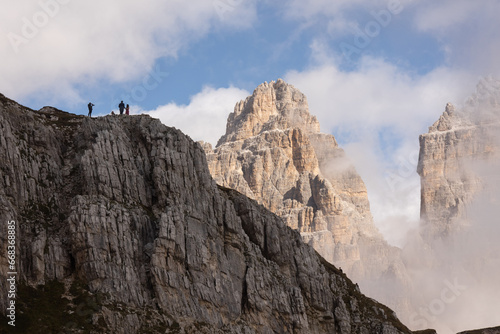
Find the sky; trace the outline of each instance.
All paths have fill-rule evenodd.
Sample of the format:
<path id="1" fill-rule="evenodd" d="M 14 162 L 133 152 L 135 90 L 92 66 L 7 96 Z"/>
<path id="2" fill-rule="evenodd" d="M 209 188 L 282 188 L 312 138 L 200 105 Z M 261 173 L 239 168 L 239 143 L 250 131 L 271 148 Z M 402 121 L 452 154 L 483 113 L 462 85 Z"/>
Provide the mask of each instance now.
<path id="1" fill-rule="evenodd" d="M 402 245 L 407 231 L 417 226 L 419 217 L 419 178 L 416 172 L 418 157 L 418 136 L 437 120 L 449 101 L 460 107 L 484 76 L 500 77 L 499 0 L 284 0 L 279 2 L 267 0 L 151 0 L 142 2 L 126 0 L 32 0 L 16 1 L 0 0 L 0 93 L 35 110 L 48 105 L 77 114 L 87 114 L 87 102 L 94 102 L 94 116 L 110 114 L 121 100 L 131 105 L 131 113 L 149 113 L 167 125 L 179 128 L 194 139 L 215 143 L 224 132 L 227 117 L 237 102 L 249 95 L 259 84 L 282 78 L 306 94 L 312 114 L 318 116 L 322 132 L 333 134 L 352 160 L 367 185 L 374 221 L 391 244 Z"/>

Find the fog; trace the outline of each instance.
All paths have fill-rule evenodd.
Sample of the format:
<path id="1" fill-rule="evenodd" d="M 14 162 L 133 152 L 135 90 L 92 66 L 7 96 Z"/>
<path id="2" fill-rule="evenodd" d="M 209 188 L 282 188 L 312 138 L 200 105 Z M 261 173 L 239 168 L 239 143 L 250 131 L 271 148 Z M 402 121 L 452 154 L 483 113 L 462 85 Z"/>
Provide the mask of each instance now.
<path id="1" fill-rule="evenodd" d="M 497 239 L 500 234 L 500 226 L 498 218 L 500 214 L 500 193 L 498 173 L 498 161 L 482 171 L 496 173 L 483 175 L 486 187 L 467 208 L 467 226 L 447 238 L 439 238 L 426 242 L 420 238 L 418 231 L 413 232 L 413 238 L 404 249 L 403 253 L 412 285 L 410 296 L 413 312 L 400 318 L 413 329 L 434 328 L 440 333 L 455 333 L 470 329 L 490 327 L 500 325 L 500 293 L 499 285 L 500 279 L 500 244 Z"/>
<path id="2" fill-rule="evenodd" d="M 479 156 L 463 158 L 457 163 L 464 172 L 480 190 L 476 194 L 472 194 L 470 202 L 465 204 L 465 210 L 451 223 L 453 227 L 448 235 L 433 235 L 428 231 L 429 225 L 421 221 L 419 227 L 409 232 L 402 254 L 410 281 L 405 288 L 398 287 L 398 293 L 407 295 L 409 303 L 408 308 L 401 308 L 398 315 L 404 323 L 412 329 L 434 328 L 441 334 L 456 333 L 467 330 L 500 326 L 500 244 L 498 240 L 500 233 L 500 120 L 500 82 L 490 78 L 480 82 L 477 90 L 458 111 L 459 115 L 467 120 L 464 124 L 478 124 L 482 130 L 475 132 L 476 137 L 465 140 L 472 140 L 475 146 L 483 149 Z M 388 296 L 394 293 L 394 287 L 387 282 L 380 282 L 379 288 L 389 288 L 384 292 Z"/>

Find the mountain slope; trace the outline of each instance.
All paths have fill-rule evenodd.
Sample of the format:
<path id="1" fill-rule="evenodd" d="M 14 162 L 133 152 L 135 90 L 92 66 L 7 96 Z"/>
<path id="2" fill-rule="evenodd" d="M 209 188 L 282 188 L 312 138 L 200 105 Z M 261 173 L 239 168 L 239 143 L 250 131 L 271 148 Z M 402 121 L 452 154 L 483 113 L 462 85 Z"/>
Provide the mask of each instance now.
<path id="1" fill-rule="evenodd" d="M 18 288 L 16 330 L 20 332 L 158 333 L 411 333 L 395 317 L 391 310 L 361 294 L 356 286 L 340 271 L 325 261 L 279 218 L 252 200 L 234 191 L 218 187 L 210 176 L 203 149 L 179 131 L 165 126 L 148 116 L 108 116 L 94 119 L 70 114 L 48 107 L 36 111 L 30 110 L 0 95 L 0 221 L 16 221 Z M 2 252 L 0 256 L 0 289 L 6 292 L 7 256 Z M 2 224 L 0 238 L 2 246 L 7 243 L 7 225 Z M 4 314 L 8 302 L 6 293 L 0 294 L 0 306 Z M 0 330 L 13 332 L 3 321 Z"/>

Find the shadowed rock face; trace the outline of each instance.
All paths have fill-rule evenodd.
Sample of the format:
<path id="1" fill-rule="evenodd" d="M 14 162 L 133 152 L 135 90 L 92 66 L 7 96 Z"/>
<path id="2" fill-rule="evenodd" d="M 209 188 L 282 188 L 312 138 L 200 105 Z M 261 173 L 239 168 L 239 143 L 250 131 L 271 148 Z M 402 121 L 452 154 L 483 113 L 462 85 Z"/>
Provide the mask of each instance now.
<path id="1" fill-rule="evenodd" d="M 351 279 L 369 288 L 368 293 L 406 311 L 407 302 L 400 299 L 402 294 L 390 296 L 378 289 L 376 281 L 383 277 L 389 278 L 403 290 L 409 288 L 405 267 L 400 258 L 400 250 L 387 244 L 373 223 L 366 188 L 361 178 L 332 135 L 321 133 L 319 123 L 309 112 L 306 96 L 298 90 L 280 79 L 276 82 L 265 83 L 257 87 L 251 96 L 236 104 L 234 111 L 228 117 L 226 134 L 221 137 L 215 150 L 208 144 L 203 144 L 211 173 L 217 183 L 225 187 L 235 189 L 260 203 L 283 219 L 288 226 L 300 232 L 304 241 L 312 246 L 328 261 L 342 268 Z"/>
<path id="2" fill-rule="evenodd" d="M 210 175 L 203 150 L 182 133 L 146 116 L 86 118 L 47 107 L 39 111 L 29 110 L 0 95 L 0 221 L 15 220 L 17 225 L 18 329 L 25 332 L 65 332 L 77 328 L 92 333 L 157 333 L 411 333 L 394 316 L 391 310 L 364 296 L 345 275 L 322 259 L 311 247 L 303 243 L 299 234 L 283 224 L 281 219 L 252 200 L 232 190 L 218 187 Z M 345 210 L 341 194 L 331 195 L 334 184 L 321 177 L 311 179 L 307 174 L 301 181 L 317 190 L 306 199 L 321 203 L 321 210 Z M 293 146 L 294 141 L 303 140 L 307 133 L 293 131 L 271 137 L 285 144 L 299 175 L 309 159 L 305 156 L 311 152 Z M 0 255 L 0 290 L 6 292 L 7 258 L 4 251 Z M 297 193 L 289 193 L 290 210 L 306 196 L 298 184 Z M 7 242 L 7 225 L 2 223 L 0 237 L 2 246 Z M 1 293 L 0 306 L 4 314 L 7 306 L 7 294 Z M 249 173 L 260 165 L 248 165 Z M 257 189 L 258 179 L 248 189 Z M 0 330 L 7 330 L 3 322 Z"/>

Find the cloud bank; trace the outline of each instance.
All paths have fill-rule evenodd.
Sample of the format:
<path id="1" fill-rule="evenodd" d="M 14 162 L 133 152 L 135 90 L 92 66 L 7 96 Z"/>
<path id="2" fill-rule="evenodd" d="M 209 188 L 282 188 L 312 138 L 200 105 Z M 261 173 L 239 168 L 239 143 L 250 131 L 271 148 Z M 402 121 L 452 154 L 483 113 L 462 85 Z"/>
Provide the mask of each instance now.
<path id="1" fill-rule="evenodd" d="M 52 0 L 9 1 L 8 10 L 0 11 L 0 56 L 2 60 L 0 82 L 2 92 L 16 99 L 28 95 L 43 94 L 46 101 L 48 96 L 57 96 L 61 99 L 79 99 L 79 89 L 96 85 L 125 82 L 140 78 L 151 71 L 156 60 L 162 57 L 176 57 L 179 51 L 211 32 L 223 29 L 243 29 L 249 27 L 256 18 L 255 1 L 215 1 L 193 0 L 188 2 L 176 0 L 153 0 L 146 2 L 123 0 L 98 1 Z"/>
<path id="2" fill-rule="evenodd" d="M 216 89 L 207 86 L 199 93 L 191 97 L 189 105 L 178 105 L 175 103 L 171 103 L 161 106 L 154 110 L 140 112 L 149 114 L 153 117 L 158 118 L 166 125 L 175 127 L 192 137 L 193 140 L 202 140 L 211 143 L 214 147 L 219 138 L 225 133 L 226 122 L 228 116 L 234 109 L 235 103 L 247 97 L 250 93 L 244 90 L 233 87 Z"/>
<path id="3" fill-rule="evenodd" d="M 465 92 L 472 90 L 464 82 L 471 82 L 470 75 L 442 67 L 422 76 L 410 76 L 403 69 L 379 59 L 364 57 L 356 71 L 343 71 L 332 61 L 311 68 L 301 72 L 291 70 L 286 76 L 286 80 L 303 91 L 308 98 L 311 113 L 317 116 L 324 132 L 334 134 L 353 162 L 367 186 L 372 211 L 377 225 L 389 242 L 401 246 L 408 230 L 417 226 L 419 219 L 419 178 L 416 172 L 418 157 L 418 136 L 426 131 L 444 110 L 447 102 L 461 103 L 465 98 Z"/>

